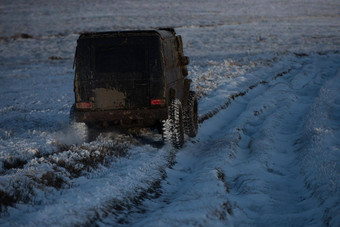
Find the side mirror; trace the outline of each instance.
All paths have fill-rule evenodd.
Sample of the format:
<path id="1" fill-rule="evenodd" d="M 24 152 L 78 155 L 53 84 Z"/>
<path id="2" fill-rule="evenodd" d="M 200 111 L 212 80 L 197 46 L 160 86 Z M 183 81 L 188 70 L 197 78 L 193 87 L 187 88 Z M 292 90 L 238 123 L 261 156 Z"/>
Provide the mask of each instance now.
<path id="1" fill-rule="evenodd" d="M 180 56 L 180 61 L 181 65 L 188 65 L 190 62 L 189 57 L 185 56 Z"/>

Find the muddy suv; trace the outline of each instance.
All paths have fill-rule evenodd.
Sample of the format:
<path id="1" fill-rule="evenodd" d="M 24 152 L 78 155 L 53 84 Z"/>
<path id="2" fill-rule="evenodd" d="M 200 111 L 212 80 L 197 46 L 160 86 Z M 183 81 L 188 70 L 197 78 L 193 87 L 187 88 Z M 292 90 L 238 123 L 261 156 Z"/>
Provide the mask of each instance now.
<path id="1" fill-rule="evenodd" d="M 157 128 L 172 145 L 177 148 L 181 147 L 184 142 L 184 132 L 190 137 L 195 137 L 198 129 L 197 102 L 195 92 L 190 91 L 191 80 L 185 78 L 188 74 L 187 67 L 189 60 L 183 53 L 183 48 L 181 36 L 176 36 L 174 29 L 166 28 L 167 29 L 132 31 L 122 31 L 91 33 L 81 34 L 77 41 L 77 45 L 74 63 L 75 71 L 74 87 L 75 97 L 75 105 L 71 108 L 70 117 L 76 121 L 86 123 L 89 128 L 107 127 L 112 125 L 130 128 Z"/>

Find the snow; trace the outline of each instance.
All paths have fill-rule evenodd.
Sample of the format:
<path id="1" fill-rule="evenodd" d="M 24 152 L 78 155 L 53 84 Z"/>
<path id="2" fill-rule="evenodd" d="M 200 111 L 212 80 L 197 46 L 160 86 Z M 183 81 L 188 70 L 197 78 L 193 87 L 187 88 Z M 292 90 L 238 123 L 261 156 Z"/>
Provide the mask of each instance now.
<path id="1" fill-rule="evenodd" d="M 3 1 L 0 5 L 0 166 L 0 226 L 90 225 L 109 226 L 131 225 L 143 226 L 338 226 L 340 222 L 340 172 L 339 168 L 340 140 L 340 23 L 339 16 L 340 4 L 337 0 L 295 1 L 245 0 L 217 1 L 106 1 L 16 1 Z M 188 140 L 180 151 L 160 142 L 162 138 L 154 132 L 147 131 L 138 136 L 124 135 L 116 132 L 104 133 L 92 142 L 85 142 L 87 130 L 83 124 L 69 125 L 68 114 L 73 101 L 73 57 L 77 38 L 80 32 L 150 28 L 172 25 L 183 38 L 185 55 L 190 56 L 189 76 L 199 97 L 200 128 L 197 137 Z"/>
<path id="2" fill-rule="evenodd" d="M 152 213 L 147 220 L 143 215 L 137 215 L 137 222 L 131 222 L 138 226 L 147 226 L 155 223 L 160 226 L 177 225 L 183 224 L 192 226 L 201 225 L 260 225 L 314 225 L 319 226 L 326 222 L 333 226 L 337 226 L 339 206 L 336 201 L 340 198 L 337 189 L 326 186 L 339 180 L 339 174 L 338 164 L 332 155 L 338 156 L 337 151 L 328 149 L 319 150 L 312 142 L 304 139 L 308 131 L 309 114 L 314 112 L 315 105 L 313 101 L 318 100 L 323 96 L 322 91 L 337 92 L 339 88 L 337 81 L 340 74 L 333 70 L 327 76 L 328 61 L 322 57 L 314 56 L 296 70 L 300 75 L 312 74 L 313 80 L 307 80 L 303 77 L 297 78 L 296 72 L 292 72 L 283 79 L 278 79 L 251 91 L 247 96 L 241 98 L 213 118 L 206 121 L 201 126 L 198 137 L 199 143 L 189 145 L 177 155 L 177 162 L 167 179 L 164 195 L 156 205 L 146 203 L 146 207 L 152 207 Z M 216 170 L 225 174 L 225 183 L 216 177 Z M 319 157 L 314 159 L 315 153 L 324 153 L 331 159 Z M 227 211 L 224 204 L 231 204 L 232 214 Z M 307 144 L 307 149 L 312 146 L 312 150 L 305 150 L 305 146 L 300 145 L 297 140 Z M 315 163 L 304 164 L 307 156 L 314 156 L 308 158 Z M 329 160 L 331 165 L 327 172 L 324 169 Z M 162 207 L 165 201 L 161 200 L 172 201 L 169 205 Z M 322 192 L 327 194 L 326 198 L 320 198 Z M 321 73 L 313 70 L 324 72 L 324 77 L 320 78 Z M 310 175 L 319 179 L 309 180 Z M 326 108 L 321 107 L 324 112 L 328 112 Z M 339 65 L 339 57 L 335 63 Z M 335 178 L 327 182 L 331 176 Z M 322 85 L 321 89 L 315 83 Z M 320 189 L 321 185 L 327 188 Z M 312 186 L 308 181 L 314 182 Z"/>

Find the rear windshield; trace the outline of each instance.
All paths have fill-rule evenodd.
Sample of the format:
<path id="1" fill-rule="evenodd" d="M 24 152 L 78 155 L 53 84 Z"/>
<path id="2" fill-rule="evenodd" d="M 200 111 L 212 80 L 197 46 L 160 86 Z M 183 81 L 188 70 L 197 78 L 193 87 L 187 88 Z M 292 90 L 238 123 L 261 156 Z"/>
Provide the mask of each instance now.
<path id="1" fill-rule="evenodd" d="M 95 71 L 98 73 L 107 73 L 120 72 L 124 73 L 135 72 L 144 72 L 146 67 L 146 60 L 147 58 L 145 48 L 142 46 L 130 45 L 120 46 L 103 46 L 95 48 Z"/>

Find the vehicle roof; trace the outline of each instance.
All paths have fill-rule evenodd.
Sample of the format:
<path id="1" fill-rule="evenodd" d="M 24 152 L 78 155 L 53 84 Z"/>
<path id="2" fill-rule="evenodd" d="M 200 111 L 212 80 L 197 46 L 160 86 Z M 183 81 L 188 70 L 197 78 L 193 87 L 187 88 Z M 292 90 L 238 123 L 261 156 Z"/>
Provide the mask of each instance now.
<path id="1" fill-rule="evenodd" d="M 176 33 L 174 29 L 172 28 L 158 28 L 160 29 L 148 30 L 131 30 L 115 31 L 95 32 L 90 32 L 82 33 L 79 38 L 80 39 L 91 39 L 95 38 L 124 37 L 134 36 L 155 35 L 159 36 L 164 39 L 165 38 L 173 37 Z"/>

